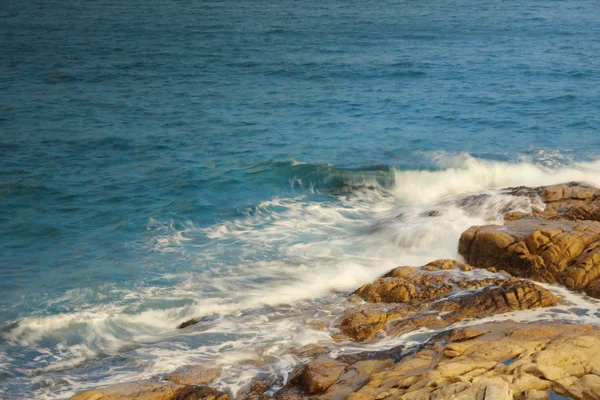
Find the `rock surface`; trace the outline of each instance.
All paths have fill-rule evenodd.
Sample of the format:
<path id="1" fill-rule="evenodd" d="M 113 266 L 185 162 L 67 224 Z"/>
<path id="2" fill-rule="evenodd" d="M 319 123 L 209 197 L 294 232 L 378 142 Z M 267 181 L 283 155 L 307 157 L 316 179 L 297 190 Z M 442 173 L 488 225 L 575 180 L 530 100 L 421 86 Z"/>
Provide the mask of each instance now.
<path id="1" fill-rule="evenodd" d="M 71 397 L 71 400 L 122 400 L 129 399 L 152 400 L 229 400 L 229 396 L 212 388 L 205 386 L 184 385 L 172 382 L 162 382 L 150 380 L 139 381 L 114 385 L 100 389 L 85 391 Z"/>
<path id="2" fill-rule="evenodd" d="M 367 302 L 346 311 L 342 317 L 339 327 L 344 334 L 353 339 L 359 341 L 370 339 L 380 331 L 385 331 L 389 334 L 398 334 L 407 332 L 423 327 L 434 329 L 444 328 L 465 318 L 479 318 L 511 311 L 551 306 L 558 302 L 558 298 L 545 289 L 529 281 L 507 277 L 495 277 L 475 276 L 471 266 L 451 260 L 439 260 L 428 264 L 422 268 L 400 267 L 393 270 L 379 279 L 358 289 L 354 294 Z"/>
<path id="3" fill-rule="evenodd" d="M 395 362 L 392 354 L 386 353 L 391 358 L 375 360 L 369 359 L 347 364 L 331 359 L 326 362 L 334 364 L 343 369 L 336 380 L 329 379 L 326 386 L 308 393 L 306 379 L 312 379 L 306 371 L 319 370 L 325 361 L 320 358 L 301 368 L 303 372 L 296 375 L 275 397 L 280 400 L 315 399 L 357 400 L 388 399 L 411 400 L 457 399 L 546 399 L 551 392 L 578 399 L 600 399 L 600 332 L 597 328 L 586 325 L 566 325 L 554 323 L 541 323 L 525 324 L 506 321 L 450 330 L 434 337 L 411 355 L 406 356 Z M 311 363 L 318 363 L 320 367 L 314 368 Z"/>
<path id="4" fill-rule="evenodd" d="M 520 214 L 509 214 L 507 219 L 516 219 L 524 217 L 534 217 L 548 219 L 585 220 L 600 221 L 600 189 L 580 183 L 571 182 L 573 183 L 545 186 L 533 188 L 525 187 L 508 188 L 506 193 L 516 196 L 522 196 L 529 197 L 533 206 L 533 210 L 531 214 L 522 215 Z"/>
<path id="5" fill-rule="evenodd" d="M 472 227 L 462 234 L 459 243 L 459 252 L 468 263 L 480 268 L 495 267 L 506 271 L 513 275 L 532 279 L 541 282 L 562 284 L 572 290 L 584 291 L 591 296 L 600 298 L 600 189 L 576 183 L 557 185 L 534 188 L 521 187 L 506 189 L 510 195 L 530 197 L 533 206 L 531 214 L 510 213 L 506 215 L 504 225 L 489 225 Z"/>
<path id="6" fill-rule="evenodd" d="M 186 385 L 198 385 L 210 383 L 220 376 L 220 372 L 218 368 L 212 367 L 208 367 L 201 365 L 194 365 L 182 369 L 166 377 L 166 380 Z"/>
<path id="7" fill-rule="evenodd" d="M 549 283 L 560 283 L 573 290 L 584 290 L 591 296 L 600 297 L 600 226 L 600 222 L 590 221 L 544 220 L 536 218 L 507 221 L 504 226 L 497 225 L 475 226 L 462 233 L 459 244 L 459 251 L 468 263 L 481 268 L 495 267 L 506 271 L 513 275 Z"/>

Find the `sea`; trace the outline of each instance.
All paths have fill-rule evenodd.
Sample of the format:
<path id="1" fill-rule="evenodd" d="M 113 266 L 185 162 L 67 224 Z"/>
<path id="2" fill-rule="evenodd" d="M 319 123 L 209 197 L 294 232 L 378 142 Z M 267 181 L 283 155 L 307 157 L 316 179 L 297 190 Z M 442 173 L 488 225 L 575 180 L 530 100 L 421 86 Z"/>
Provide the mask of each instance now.
<path id="1" fill-rule="evenodd" d="M 186 365 L 221 366 L 217 387 L 237 393 L 255 376 L 272 376 L 281 384 L 300 361 L 287 350 L 313 342 L 333 346 L 337 354 L 420 342 L 433 332 L 423 330 L 400 337 L 382 337 L 365 344 L 332 341 L 333 328 L 321 330 L 311 321 L 335 318 L 349 293 L 398 265 L 419 266 L 439 258 L 456 258 L 459 235 L 472 225 L 500 223 L 506 209 L 529 210 L 532 204 L 509 197 L 501 189 L 521 185 L 533 186 L 576 181 L 600 186 L 600 9 L 597 0 L 303 0 L 1 0 L 0 17 L 0 399 L 65 399 L 80 391 L 117 383 L 162 376 Z M 566 303 L 549 310 L 520 312 L 498 317 L 522 320 L 559 319 L 599 324 L 598 302 L 554 286 Z M 193 317 L 200 322 L 183 330 L 175 327 Z"/>

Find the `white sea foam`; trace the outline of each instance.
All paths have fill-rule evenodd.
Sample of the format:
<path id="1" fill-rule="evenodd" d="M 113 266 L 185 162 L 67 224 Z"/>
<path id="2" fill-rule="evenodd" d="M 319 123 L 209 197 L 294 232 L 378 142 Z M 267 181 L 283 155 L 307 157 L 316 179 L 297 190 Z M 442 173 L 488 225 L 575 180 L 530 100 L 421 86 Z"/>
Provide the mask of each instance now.
<path id="1" fill-rule="evenodd" d="M 201 228 L 189 222 L 151 220 L 148 225 L 148 250 L 177 254 L 186 264 L 186 269 L 161 271 L 156 278 L 169 282 L 167 286 L 146 282 L 128 293 L 107 286 L 102 293 L 67 292 L 60 301 L 67 302 L 78 297 L 77 307 L 58 315 L 24 317 L 1 335 L 11 345 L 35 348 L 39 357 L 25 373 L 30 375 L 49 374 L 57 370 L 67 377 L 75 366 L 100 357 L 123 355 L 127 362 L 102 373 L 93 380 L 84 379 L 85 371 L 74 371 L 68 387 L 54 392 L 41 388 L 40 397 L 62 397 L 79 389 L 168 372 L 183 365 L 202 362 L 221 364 L 225 372 L 218 384 L 233 390 L 239 390 L 259 368 L 267 368 L 271 373 L 289 370 L 298 359 L 282 353 L 287 348 L 321 340 L 332 344 L 327 333 L 307 329 L 307 319 L 324 312 L 323 304 L 342 301 L 345 292 L 352 290 L 398 265 L 421 265 L 438 258 L 458 258 L 457 244 L 460 234 L 470 226 L 488 223 L 502 223 L 501 215 L 508 209 L 526 211 L 532 207 L 528 199 L 516 199 L 500 192 L 503 187 L 523 185 L 534 186 L 574 181 L 580 181 L 600 186 L 600 161 L 552 167 L 527 163 L 507 163 L 481 160 L 465 155 L 445 158 L 438 156 L 445 169 L 437 171 L 392 171 L 394 185 L 382 185 L 370 177 L 352 192 L 313 202 L 310 193 L 300 192 L 293 198 L 273 198 L 263 202 L 240 218 Z M 560 288 L 552 288 L 574 305 L 522 312 L 487 318 L 524 320 L 558 318 L 597 323 L 598 303 Z M 386 347 L 424 337 L 414 333 L 402 337 L 386 338 L 376 343 L 341 345 L 339 352 Z M 199 317 L 208 318 L 195 327 L 180 331 L 174 329 L 180 322 Z M 260 367 L 238 364 L 243 359 L 264 360 L 269 355 L 277 362 Z M 111 300 L 94 306 L 86 305 L 84 299 L 91 295 Z M 590 310 L 586 314 L 573 312 L 573 308 Z"/>

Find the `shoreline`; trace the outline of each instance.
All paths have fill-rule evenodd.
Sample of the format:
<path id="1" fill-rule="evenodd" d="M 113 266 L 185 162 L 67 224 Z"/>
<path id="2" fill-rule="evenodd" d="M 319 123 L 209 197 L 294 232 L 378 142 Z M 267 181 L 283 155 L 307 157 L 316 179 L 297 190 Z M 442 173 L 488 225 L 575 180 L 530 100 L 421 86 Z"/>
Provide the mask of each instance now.
<path id="1" fill-rule="evenodd" d="M 374 341 L 383 334 L 388 337 L 428 329 L 437 332 L 428 341 L 413 348 L 399 347 L 388 350 L 328 357 L 329 349 L 318 344 L 290 351 L 304 361 L 290 376 L 272 380 L 258 376 L 236 395 L 205 386 L 218 378 L 218 371 L 208 366 L 194 366 L 161 379 L 119 384 L 76 394 L 72 400 L 104 400 L 122 398 L 167 399 L 220 399 L 290 400 L 310 398 L 335 399 L 398 399 L 489 398 L 543 399 L 557 394 L 577 399 L 597 398 L 595 393 L 600 393 L 600 331 L 593 326 L 568 322 L 485 322 L 464 327 L 455 327 L 462 321 L 477 322 L 487 317 L 519 311 L 549 307 L 562 301 L 542 285 L 555 283 L 600 299 L 600 190 L 583 184 L 570 183 L 536 188 L 521 187 L 505 189 L 510 196 L 529 198 L 532 213 L 505 212 L 503 225 L 472 226 L 461 235 L 457 248 L 468 264 L 452 260 L 438 260 L 421 267 L 399 267 L 350 294 L 346 309 L 333 320 L 320 322 L 339 331 L 331 336 L 336 341 Z M 581 348 L 593 348 L 594 352 L 584 352 L 575 363 L 563 360 L 564 351 L 548 361 L 538 354 L 556 343 L 557 347 L 569 345 L 571 353 Z M 508 354 L 495 348 L 489 337 L 508 342 L 521 350 Z M 466 344 L 487 349 L 483 360 L 473 354 L 465 356 Z M 415 380 L 414 370 L 404 370 L 406 365 L 417 365 L 422 369 L 421 379 Z M 184 329 L 199 322 L 191 319 L 177 328 Z M 516 334 L 524 336 L 518 345 L 511 342 Z M 552 364 L 566 363 L 564 368 Z"/>

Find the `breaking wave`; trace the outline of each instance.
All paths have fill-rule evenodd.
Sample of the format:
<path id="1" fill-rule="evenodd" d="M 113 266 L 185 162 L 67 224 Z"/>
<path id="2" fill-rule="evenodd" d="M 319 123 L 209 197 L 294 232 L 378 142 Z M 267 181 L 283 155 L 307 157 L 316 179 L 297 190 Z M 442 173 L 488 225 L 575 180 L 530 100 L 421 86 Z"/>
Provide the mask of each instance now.
<path id="1" fill-rule="evenodd" d="M 67 292 L 61 301 L 67 305 L 76 296 L 80 302 L 58 314 L 28 316 L 3 324 L 0 330 L 4 352 L 0 367 L 18 382 L 29 379 L 37 383 L 66 378 L 68 385 L 38 385 L 39 397 L 60 397 L 88 387 L 168 372 L 182 365 L 201 362 L 221 363 L 227 371 L 220 384 L 239 389 L 252 373 L 232 366 L 238 361 L 272 356 L 281 361 L 267 368 L 291 368 L 296 359 L 282 353 L 287 348 L 315 341 L 329 341 L 328 333 L 310 329 L 307 321 L 344 300 L 345 294 L 398 265 L 422 265 L 437 258 L 459 258 L 457 244 L 460 234 L 472 225 L 502 222 L 502 215 L 509 210 L 528 211 L 532 206 L 529 200 L 504 194 L 502 188 L 524 185 L 533 186 L 578 181 L 600 186 L 600 161 L 551 166 L 527 162 L 515 163 L 484 160 L 465 155 L 443 159 L 438 169 L 405 170 L 382 166 L 354 170 L 294 162 L 257 164 L 245 171 L 259 181 L 276 178 L 291 190 L 288 196 L 273 197 L 245 210 L 238 217 L 201 227 L 193 221 L 149 220 L 146 241 L 140 245 L 153 254 L 170 253 L 178 262 L 127 290 L 111 286 L 100 288 L 92 295 L 79 291 Z M 554 289 L 564 297 L 571 297 L 580 314 L 569 311 L 575 306 L 518 314 L 537 318 L 563 318 L 567 315 L 593 315 L 599 307 L 592 301 L 562 289 Z M 181 332 L 174 327 L 191 318 L 199 318 L 202 323 Z M 19 371 L 11 372 L 9 367 L 17 356 L 30 360 Z M 384 346 L 396 337 L 372 346 Z M 80 301 L 88 295 L 97 301 Z"/>

